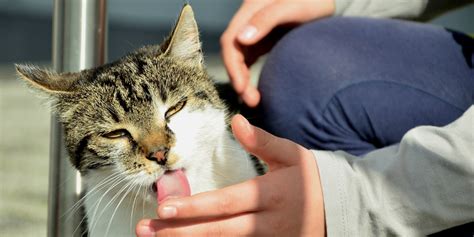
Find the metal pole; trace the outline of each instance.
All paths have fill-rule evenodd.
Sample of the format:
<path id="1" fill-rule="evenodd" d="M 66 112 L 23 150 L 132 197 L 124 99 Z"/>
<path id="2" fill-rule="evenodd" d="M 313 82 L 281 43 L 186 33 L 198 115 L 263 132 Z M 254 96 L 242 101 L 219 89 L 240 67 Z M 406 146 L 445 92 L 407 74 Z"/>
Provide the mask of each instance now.
<path id="1" fill-rule="evenodd" d="M 106 60 L 107 25 L 106 8 L 106 0 L 54 0 L 53 31 L 53 67 L 58 72 L 75 72 L 103 64 Z M 65 148 L 62 133 L 62 128 L 53 114 L 51 125 L 50 162 L 48 217 L 48 237 L 82 236 L 84 230 L 79 227 L 84 213 L 76 212 L 67 213 L 79 199 L 82 191 L 81 178 L 78 172 L 73 169 L 69 162 Z"/>

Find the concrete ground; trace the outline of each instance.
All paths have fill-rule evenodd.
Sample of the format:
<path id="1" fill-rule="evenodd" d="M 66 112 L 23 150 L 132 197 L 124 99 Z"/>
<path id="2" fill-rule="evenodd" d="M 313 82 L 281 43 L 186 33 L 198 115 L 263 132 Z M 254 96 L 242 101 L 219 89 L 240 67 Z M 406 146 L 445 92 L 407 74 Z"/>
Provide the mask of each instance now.
<path id="1" fill-rule="evenodd" d="M 49 141 L 49 134 L 50 112 L 47 104 L 29 90 L 16 75 L 12 64 L 0 65 L 0 236 L 15 236 L 30 237 L 46 236 L 48 191 Z M 218 55 L 206 57 L 209 73 L 217 80 L 226 80 L 227 76 Z M 260 62 L 253 70 L 252 74 L 255 79 L 261 66 Z"/>
<path id="2" fill-rule="evenodd" d="M 48 169 L 49 160 L 48 156 L 49 138 L 49 111 L 46 106 L 25 87 L 20 80 L 15 80 L 13 65 L 2 65 L 0 69 L 0 236 L 46 236 L 47 205 Z"/>

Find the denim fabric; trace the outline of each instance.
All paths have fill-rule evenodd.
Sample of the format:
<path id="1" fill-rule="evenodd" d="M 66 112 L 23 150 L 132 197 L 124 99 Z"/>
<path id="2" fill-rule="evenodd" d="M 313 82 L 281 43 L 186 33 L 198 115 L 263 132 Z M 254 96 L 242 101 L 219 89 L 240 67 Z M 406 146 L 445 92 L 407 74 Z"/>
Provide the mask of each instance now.
<path id="1" fill-rule="evenodd" d="M 440 27 L 404 21 L 360 18 L 329 18 L 306 24 L 288 33 L 271 51 L 263 68 L 259 83 L 259 87 L 262 97 L 255 122 L 273 134 L 290 139 L 308 148 L 330 150 L 343 150 L 356 155 L 364 154 L 374 149 L 398 143 L 406 132 L 413 127 L 423 125 L 443 126 L 458 118 L 474 102 L 474 70 L 472 66 L 472 56 L 474 45 L 474 40 L 460 33 L 452 32 Z"/>

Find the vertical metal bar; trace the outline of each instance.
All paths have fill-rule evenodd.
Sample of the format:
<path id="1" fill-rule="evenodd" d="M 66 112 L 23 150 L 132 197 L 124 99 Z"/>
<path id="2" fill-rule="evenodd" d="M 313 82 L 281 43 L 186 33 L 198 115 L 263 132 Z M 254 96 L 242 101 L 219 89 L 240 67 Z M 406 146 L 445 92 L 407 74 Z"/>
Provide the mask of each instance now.
<path id="1" fill-rule="evenodd" d="M 106 0 L 54 0 L 53 31 L 53 67 L 58 72 L 75 72 L 103 64 L 106 60 L 107 25 L 106 6 Z M 83 230 L 79 227 L 83 217 L 81 212 L 66 213 L 78 200 L 82 191 L 81 176 L 71 167 L 65 148 L 62 133 L 62 129 L 57 119 L 53 114 L 51 125 L 50 164 L 48 216 L 48 237 L 81 236 Z"/>

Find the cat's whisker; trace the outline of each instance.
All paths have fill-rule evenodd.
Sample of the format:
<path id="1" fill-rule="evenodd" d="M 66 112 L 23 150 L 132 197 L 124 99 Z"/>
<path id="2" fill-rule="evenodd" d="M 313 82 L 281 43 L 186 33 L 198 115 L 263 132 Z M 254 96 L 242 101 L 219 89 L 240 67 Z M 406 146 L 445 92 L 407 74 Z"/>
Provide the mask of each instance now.
<path id="1" fill-rule="evenodd" d="M 132 203 L 132 206 L 130 218 L 130 228 L 132 231 L 133 227 L 133 220 L 134 222 L 133 218 L 135 210 L 137 198 L 140 193 L 140 191 L 144 184 L 142 183 L 139 184 L 139 185 Z M 146 197 L 141 197 L 144 198 Z"/>
<path id="2" fill-rule="evenodd" d="M 129 182 L 127 185 L 128 189 L 127 190 L 120 200 L 118 204 L 116 206 L 111 216 L 106 229 L 106 233 L 105 236 L 108 236 L 109 231 L 116 213 L 118 209 L 122 203 L 123 201 L 133 189 L 137 184 L 133 183 L 134 182 Z"/>
<path id="3" fill-rule="evenodd" d="M 95 205 L 95 209 L 93 214 L 92 219 L 95 223 L 92 226 L 91 231 L 95 228 L 98 223 L 100 218 L 107 208 L 112 201 L 114 201 L 114 198 L 119 195 L 120 195 L 121 191 L 120 191 L 113 196 L 113 197 L 106 206 L 102 210 L 97 218 L 96 217 L 100 204 L 105 196 L 112 190 L 121 183 L 127 181 L 123 179 L 121 179 L 110 187 L 109 188 L 101 197 L 96 203 Z"/>
<path id="4" fill-rule="evenodd" d="M 101 200 L 104 196 L 105 195 L 121 182 L 122 176 L 119 174 L 115 176 L 105 184 L 103 186 L 101 189 L 101 190 L 107 187 L 108 186 L 107 190 L 105 191 L 99 200 L 94 203 L 94 205 L 97 204 L 99 204 Z M 100 190 L 96 190 L 96 192 L 94 192 L 94 194 L 99 191 Z"/>
<path id="5" fill-rule="evenodd" d="M 224 175 L 215 171 L 212 171 L 214 175 L 215 173 L 216 175 L 221 177 L 222 178 L 227 182 L 232 181 L 232 179 L 227 176 Z"/>
<path id="6" fill-rule="evenodd" d="M 145 206 L 146 202 L 145 198 L 142 198 L 142 218 L 146 217 L 145 216 Z M 147 191 L 147 187 L 145 187 L 143 193 L 143 197 L 146 197 Z"/>
<path id="7" fill-rule="evenodd" d="M 231 146 L 222 145 L 220 148 L 227 150 L 233 151 L 237 151 L 241 152 L 242 150 L 242 148 L 238 148 Z"/>
<path id="8" fill-rule="evenodd" d="M 74 233 L 81 227 L 83 223 L 86 219 L 87 215 L 84 215 L 84 216 L 78 224 L 76 228 L 74 229 L 73 233 Z M 75 211 L 78 211 L 80 207 L 80 205 L 82 205 L 86 197 L 81 198 L 80 202 L 79 202 L 75 204 L 79 204 Z M 106 183 L 111 182 L 113 182 L 114 177 L 109 177 L 110 179 L 106 182 L 105 182 L 101 185 L 105 187 Z M 83 229 L 83 233 L 81 233 L 81 236 L 87 233 L 87 227 L 84 231 Z M 85 196 L 91 196 L 96 192 L 90 192 L 92 193 L 89 193 Z M 117 177 L 118 175 L 115 175 L 115 179 Z M 97 192 L 101 189 L 95 191 L 97 191 Z"/>
<path id="9" fill-rule="evenodd" d="M 109 182 L 113 182 L 113 179 L 120 175 L 119 174 L 118 172 L 110 175 L 95 187 L 88 193 L 77 202 L 76 203 L 74 206 L 76 206 L 75 210 L 73 212 L 77 211 L 83 203 L 86 198 L 86 197 L 90 196 L 104 187 Z M 78 224 L 76 228 L 74 229 L 73 234 L 74 235 L 76 231 L 80 228 L 87 217 L 87 215 L 84 215 L 84 216 Z M 87 227 L 81 234 L 81 236 L 87 233 Z M 96 189 L 100 186 L 102 186 L 102 188 L 98 189 Z M 69 216 L 68 219 L 70 218 Z"/>
<path id="10" fill-rule="evenodd" d="M 133 226 L 132 222 L 133 224 L 133 216 L 135 209 L 135 204 L 139 193 L 138 192 L 141 188 L 141 184 L 139 184 L 135 193 L 135 197 L 132 200 L 132 206 L 129 218 L 129 225 L 131 230 Z"/>
<path id="11" fill-rule="evenodd" d="M 125 182 L 124 186 L 127 184 L 125 180 L 121 179 L 116 179 L 118 180 L 114 180 L 114 184 L 113 182 L 110 187 L 102 194 L 99 200 L 94 203 L 94 204 L 96 207 L 96 209 L 94 213 L 93 219 L 95 219 L 98 209 L 97 209 L 101 204 L 102 200 L 107 196 L 107 194 L 113 190 L 122 183 Z M 111 200 L 112 201 L 114 197 L 120 193 L 120 191 L 115 193 L 114 193 L 112 197 L 107 204 L 109 204 Z M 122 185 L 122 187 L 121 190 L 123 187 Z M 98 217 L 97 219 L 99 219 Z M 99 214 L 100 216 L 100 213 Z"/>
<path id="12" fill-rule="evenodd" d="M 80 222 L 74 230 L 72 235 L 74 236 L 76 232 L 77 231 L 78 231 L 80 227 L 81 227 L 83 222 L 87 219 L 87 217 L 85 214 L 83 218 L 82 218 Z M 81 236 L 83 236 L 86 232 L 87 234 L 87 228 L 86 228 L 82 231 Z"/>
<path id="13" fill-rule="evenodd" d="M 107 208 L 109 208 L 120 196 L 129 186 L 133 184 L 133 182 L 129 180 L 122 180 L 120 183 L 124 181 L 125 181 L 125 184 L 121 187 L 119 191 L 113 195 L 113 196 L 105 206 L 101 212 L 99 213 L 98 218 L 99 219 L 103 216 Z"/>
<path id="14" fill-rule="evenodd" d="M 233 180 L 232 178 L 223 174 L 216 170 L 211 167 L 203 167 L 203 170 L 204 168 L 206 172 L 210 172 L 218 176 L 227 183 L 232 182 Z M 211 182 L 214 180 L 208 180 Z"/>
<path id="15" fill-rule="evenodd" d="M 87 193 L 65 212 L 61 216 L 60 218 L 64 218 L 67 214 L 68 215 L 67 220 L 69 220 L 74 212 L 78 211 L 78 210 L 83 204 L 86 198 L 87 198 L 96 192 L 99 191 L 105 187 L 108 182 L 111 182 L 111 180 L 120 175 L 120 172 L 115 172 L 108 176 L 93 188 L 87 192 Z"/>

